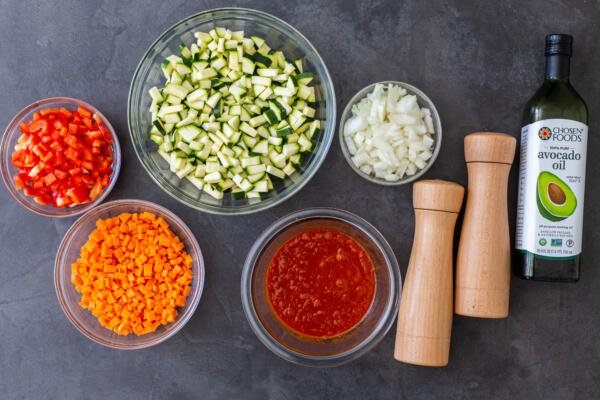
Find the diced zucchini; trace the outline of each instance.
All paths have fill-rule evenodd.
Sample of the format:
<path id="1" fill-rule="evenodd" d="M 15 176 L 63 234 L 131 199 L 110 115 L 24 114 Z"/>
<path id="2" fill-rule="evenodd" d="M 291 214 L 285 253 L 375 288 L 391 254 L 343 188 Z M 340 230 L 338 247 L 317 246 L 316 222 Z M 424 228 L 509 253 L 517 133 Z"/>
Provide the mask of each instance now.
<path id="1" fill-rule="evenodd" d="M 266 180 L 262 180 L 260 181 L 259 181 L 254 184 L 253 191 L 255 191 L 261 193 L 265 193 L 269 191 L 268 185 L 268 181 Z"/>
<path id="2" fill-rule="evenodd" d="M 157 87 L 152 87 L 149 91 L 150 96 L 152 97 L 153 101 L 159 104 L 160 103 L 164 100 L 162 95 L 160 91 Z"/>
<path id="3" fill-rule="evenodd" d="M 267 120 L 265 116 L 263 115 L 258 115 L 258 116 L 251 118 L 249 121 L 250 126 L 254 128 L 267 122 Z"/>
<path id="4" fill-rule="evenodd" d="M 287 176 L 291 176 L 296 170 L 296 169 L 293 163 L 289 162 L 283 169 L 283 171 Z"/>
<path id="5" fill-rule="evenodd" d="M 294 78 L 296 82 L 300 84 L 307 85 L 314 79 L 314 74 L 310 72 L 306 72 L 302 73 L 296 74 Z"/>
<path id="6" fill-rule="evenodd" d="M 272 48 L 259 36 L 245 37 L 243 31 L 233 31 L 218 26 L 207 33 L 193 33 L 196 41 L 188 45 L 181 43 L 178 54 L 169 55 L 160 66 L 167 82 L 163 88 L 157 87 L 150 88 L 152 122 L 149 137 L 158 147 L 158 154 L 169 163 L 170 170 L 179 178 L 188 180 L 192 185 L 218 200 L 222 199 L 225 191 L 231 191 L 231 200 L 252 199 L 259 202 L 262 195 L 275 187 L 271 177 L 282 179 L 293 174 L 303 158 L 301 154 L 313 150 L 313 141 L 320 128 L 315 107 L 314 73 L 302 71 L 302 60 L 288 61 L 282 51 Z"/>
<path id="7" fill-rule="evenodd" d="M 283 137 L 287 136 L 293 132 L 293 131 L 292 127 L 288 126 L 286 126 L 284 127 L 279 129 L 278 128 L 276 132 L 277 136 L 282 137 Z"/>
<path id="8" fill-rule="evenodd" d="M 216 199 L 219 200 L 223 198 L 223 192 L 220 191 L 214 188 L 214 187 L 207 183 L 205 183 L 203 189 L 203 191 L 210 195 Z"/>
<path id="9" fill-rule="evenodd" d="M 256 154 L 268 154 L 268 148 L 269 144 L 267 140 L 261 140 L 252 148 L 252 152 Z"/>
<path id="10" fill-rule="evenodd" d="M 286 175 L 284 171 L 271 165 L 270 165 L 266 167 L 266 172 L 281 179 L 284 179 Z"/>
<path id="11" fill-rule="evenodd" d="M 194 125 L 187 125 L 185 126 L 177 129 L 177 133 L 181 136 L 184 141 L 188 143 L 192 142 L 202 131 L 201 129 Z"/>

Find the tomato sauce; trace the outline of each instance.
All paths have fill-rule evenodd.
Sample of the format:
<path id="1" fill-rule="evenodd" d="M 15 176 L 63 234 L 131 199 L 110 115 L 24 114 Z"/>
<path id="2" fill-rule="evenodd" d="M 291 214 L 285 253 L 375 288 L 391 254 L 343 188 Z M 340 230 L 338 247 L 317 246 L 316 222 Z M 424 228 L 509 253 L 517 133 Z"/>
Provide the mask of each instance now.
<path id="1" fill-rule="evenodd" d="M 373 263 L 364 248 L 350 237 L 335 230 L 317 229 L 299 233 L 284 243 L 273 256 L 267 271 L 267 289 L 268 297 L 275 312 L 284 323 L 298 333 L 312 337 L 327 338 L 337 336 L 351 329 L 359 323 L 367 312 L 373 300 L 375 289 L 375 273 Z"/>

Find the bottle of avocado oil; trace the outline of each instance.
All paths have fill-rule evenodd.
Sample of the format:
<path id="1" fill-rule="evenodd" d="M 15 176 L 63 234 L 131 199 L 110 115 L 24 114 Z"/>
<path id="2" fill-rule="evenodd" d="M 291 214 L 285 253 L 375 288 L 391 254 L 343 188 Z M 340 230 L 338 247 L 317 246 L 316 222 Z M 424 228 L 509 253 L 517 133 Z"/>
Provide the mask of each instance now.
<path id="1" fill-rule="evenodd" d="M 520 253 L 521 262 L 516 272 L 524 279 L 551 281 L 572 282 L 579 280 L 581 255 L 587 137 L 588 133 L 588 111 L 585 103 L 569 82 L 570 62 L 572 51 L 572 36 L 563 34 L 546 35 L 545 47 L 546 65 L 544 82 L 531 99 L 526 107 L 521 135 L 521 145 L 516 238 L 515 246 Z"/>

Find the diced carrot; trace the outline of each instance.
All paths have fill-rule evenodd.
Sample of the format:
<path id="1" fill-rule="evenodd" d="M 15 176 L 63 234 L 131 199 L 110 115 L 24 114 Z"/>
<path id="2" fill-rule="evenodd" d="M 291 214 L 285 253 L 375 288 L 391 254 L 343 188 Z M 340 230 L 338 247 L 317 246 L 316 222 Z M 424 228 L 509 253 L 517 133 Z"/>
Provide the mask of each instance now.
<path id="1" fill-rule="evenodd" d="M 170 229 L 164 220 L 151 213 L 145 212 L 140 214 L 134 213 L 124 213 L 112 218 L 97 221 L 95 230 L 89 235 L 88 240 L 81 248 L 80 257 L 71 267 L 71 281 L 82 295 L 80 306 L 87 309 L 99 320 L 100 324 L 120 335 L 134 334 L 141 335 L 155 331 L 159 326 L 175 321 L 178 314 L 177 307 L 183 307 L 190 292 L 193 275 L 191 268 L 192 260 L 180 239 Z"/>

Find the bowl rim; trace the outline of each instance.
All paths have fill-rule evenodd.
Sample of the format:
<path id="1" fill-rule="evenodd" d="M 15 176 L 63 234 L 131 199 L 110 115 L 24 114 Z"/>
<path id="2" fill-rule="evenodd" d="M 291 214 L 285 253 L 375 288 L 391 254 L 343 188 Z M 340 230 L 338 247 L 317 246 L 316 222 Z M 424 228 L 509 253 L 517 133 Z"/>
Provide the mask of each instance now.
<path id="1" fill-rule="evenodd" d="M 195 312 L 203 292 L 206 274 L 204 260 L 200 247 L 195 236 L 187 224 L 174 213 L 161 205 L 146 200 L 134 199 L 120 199 L 104 203 L 88 211 L 74 222 L 65 234 L 56 253 L 54 265 L 54 285 L 57 298 L 63 312 L 71 324 L 82 334 L 89 339 L 106 347 L 123 350 L 136 350 L 151 347 L 163 342 L 175 335 L 187 324 Z M 200 272 L 197 289 L 191 292 L 187 301 L 191 301 L 190 307 L 185 314 L 179 314 L 178 319 L 171 323 L 174 327 L 155 339 L 146 343 L 130 345 L 114 344 L 90 333 L 83 323 L 70 312 L 63 291 L 63 281 L 61 277 L 64 268 L 71 267 L 65 264 L 65 251 L 72 240 L 73 236 L 92 214 L 103 212 L 123 205 L 143 207 L 155 213 L 167 215 L 175 221 L 177 226 L 189 236 L 192 246 L 198 255 L 197 263 Z"/>
<path id="2" fill-rule="evenodd" d="M 298 210 L 290 213 L 278 219 L 266 228 L 257 238 L 250 249 L 243 266 L 241 277 L 241 294 L 243 310 L 250 327 L 260 342 L 272 352 L 284 360 L 300 365 L 314 367 L 335 367 L 356 360 L 374 348 L 387 334 L 396 320 L 402 288 L 402 281 L 400 269 L 395 255 L 391 247 L 381 232 L 370 223 L 361 217 L 351 212 L 333 207 L 312 207 Z M 374 329 L 363 341 L 353 348 L 339 354 L 328 356 L 317 356 L 304 354 L 286 347 L 274 338 L 262 324 L 254 306 L 252 286 L 252 279 L 256 265 L 264 248 L 286 228 L 296 223 L 313 219 L 334 219 L 351 225 L 366 234 L 383 254 L 387 273 L 390 278 L 390 292 L 386 308 Z"/>
<path id="3" fill-rule="evenodd" d="M 102 112 L 90 104 L 80 99 L 63 96 L 57 96 L 40 99 L 35 101 L 23 108 L 12 118 L 4 131 L 0 144 L 0 154 L 3 158 L 0 161 L 0 168 L 3 182 L 11 195 L 22 206 L 26 209 L 38 215 L 51 218 L 64 218 L 76 216 L 84 213 L 92 209 L 103 201 L 113 189 L 119 176 L 122 160 L 120 143 L 117 134 L 110 122 Z M 112 137 L 113 157 L 111 180 L 109 184 L 96 199 L 88 203 L 73 207 L 58 208 L 50 206 L 41 206 L 44 207 L 50 207 L 54 210 L 61 210 L 65 213 L 53 214 L 38 210 L 34 208 L 24 200 L 25 194 L 15 188 L 10 171 L 5 168 L 4 156 L 9 154 L 7 153 L 12 150 L 8 148 L 11 137 L 11 132 L 18 133 L 18 125 L 25 115 L 34 109 L 41 106 L 50 106 L 55 103 L 69 103 L 76 106 L 82 106 L 99 115 Z"/>
<path id="4" fill-rule="evenodd" d="M 432 100 L 420 89 L 410 84 L 399 81 L 387 80 L 369 84 L 357 92 L 348 102 L 345 107 L 341 117 L 338 129 L 338 135 L 342 152 L 346 161 L 352 169 L 356 173 L 367 181 L 384 186 L 398 186 L 410 183 L 419 179 L 431 168 L 438 156 L 442 143 L 442 126 L 440 116 Z M 350 153 L 345 142 L 343 131 L 345 123 L 351 116 L 353 105 L 361 100 L 379 84 L 386 85 L 390 84 L 397 85 L 407 90 L 419 98 L 424 100 L 428 104 L 419 107 L 426 107 L 430 109 L 434 126 L 435 142 L 432 156 L 427 162 L 426 166 L 411 176 L 397 181 L 387 181 L 383 179 L 372 176 L 363 172 L 352 162 Z"/>
<path id="5" fill-rule="evenodd" d="M 136 156 L 146 172 L 158 187 L 180 203 L 200 211 L 218 215 L 245 215 L 263 211 L 280 204 L 300 191 L 315 175 L 323 163 L 328 153 L 335 134 L 337 115 L 337 103 L 334 85 L 327 67 L 322 57 L 310 41 L 297 29 L 283 20 L 267 12 L 243 7 L 219 7 L 202 11 L 191 15 L 173 24 L 155 39 L 145 52 L 136 67 L 129 89 L 127 104 L 127 120 L 128 128 Z M 316 56 L 325 74 L 321 78 L 323 85 L 331 88 L 331 103 L 326 106 L 332 109 L 331 122 L 331 127 L 323 132 L 323 140 L 320 145 L 320 151 L 315 154 L 311 170 L 302 172 L 302 178 L 294 182 L 290 191 L 283 196 L 276 195 L 270 203 L 265 200 L 252 204 L 248 204 L 241 208 L 226 209 L 215 205 L 188 202 L 178 197 L 172 192 L 162 185 L 142 159 L 141 151 L 135 143 L 132 125 L 132 98 L 135 84 L 144 62 L 159 42 L 176 28 L 195 18 L 208 14 L 223 13 L 227 12 L 240 13 L 259 16 L 263 18 L 270 19 L 277 24 L 281 24 L 304 40 L 308 47 Z"/>

